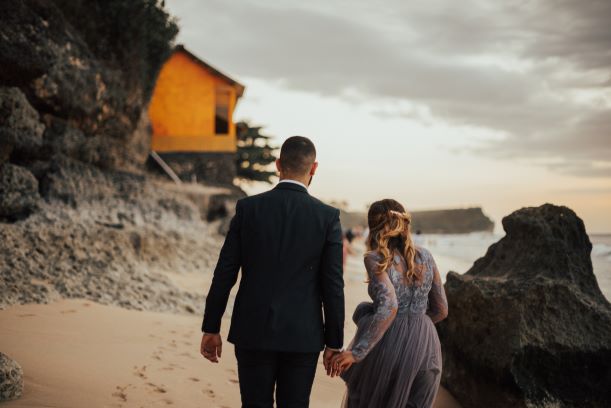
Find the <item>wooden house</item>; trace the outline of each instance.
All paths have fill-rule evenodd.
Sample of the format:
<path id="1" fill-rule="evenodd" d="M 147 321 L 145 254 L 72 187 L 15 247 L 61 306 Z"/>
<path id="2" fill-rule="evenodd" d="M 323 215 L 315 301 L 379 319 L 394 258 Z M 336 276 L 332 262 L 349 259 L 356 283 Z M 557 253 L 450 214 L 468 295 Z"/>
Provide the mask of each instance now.
<path id="1" fill-rule="evenodd" d="M 231 183 L 235 175 L 236 131 L 233 119 L 233 112 L 237 102 L 244 92 L 244 86 L 210 65 L 179 45 L 164 64 L 157 79 L 148 111 L 152 126 L 152 135 L 151 148 L 183 179 L 194 179 L 222 183 Z"/>

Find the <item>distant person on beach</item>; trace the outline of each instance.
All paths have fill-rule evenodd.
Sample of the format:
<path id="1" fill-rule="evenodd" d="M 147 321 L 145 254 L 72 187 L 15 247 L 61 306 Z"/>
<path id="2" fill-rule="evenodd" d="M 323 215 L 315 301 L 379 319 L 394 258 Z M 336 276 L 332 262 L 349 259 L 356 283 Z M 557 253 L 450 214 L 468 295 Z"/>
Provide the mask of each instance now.
<path id="1" fill-rule="evenodd" d="M 416 246 L 423 246 L 425 242 L 425 240 L 420 229 L 417 229 L 413 238 L 413 241 Z"/>
<path id="2" fill-rule="evenodd" d="M 400 203 L 390 198 L 373 203 L 368 212 L 369 233 L 364 261 L 368 276 L 368 289 L 373 302 L 364 302 L 358 305 L 353 315 L 353 319 L 357 326 L 357 332 L 348 349 L 333 358 L 328 373 L 332 376 L 340 375 L 347 385 L 344 408 L 374 407 L 394 408 L 413 407 L 432 407 L 439 387 L 442 367 L 442 359 L 439 339 L 434 324 L 448 316 L 448 306 L 440 275 L 432 255 L 427 249 L 413 244 L 410 232 L 411 217 Z"/>
<path id="3" fill-rule="evenodd" d="M 218 362 L 222 351 L 222 342 L 220 332 L 221 320 L 226 308 L 231 288 L 235 285 L 240 268 L 242 275 L 234 305 L 228 340 L 235 345 L 242 407 L 273 407 L 274 391 L 278 407 L 308 407 L 310 395 L 320 351 L 324 349 L 323 362 L 328 368 L 332 357 L 340 351 L 343 345 L 344 307 L 342 256 L 342 231 L 338 210 L 323 203 L 309 194 L 308 189 L 317 168 L 315 145 L 306 137 L 294 136 L 284 142 L 276 164 L 281 180 L 272 190 L 239 200 L 217 263 L 206 302 L 202 328 L 201 354 L 212 362 Z"/>
<path id="4" fill-rule="evenodd" d="M 354 238 L 354 235 L 351 229 L 348 229 L 347 231 L 343 233 L 342 239 L 343 243 L 343 266 L 345 267 L 347 259 L 347 256 L 350 255 L 354 254 L 354 252 L 351 245 Z"/>

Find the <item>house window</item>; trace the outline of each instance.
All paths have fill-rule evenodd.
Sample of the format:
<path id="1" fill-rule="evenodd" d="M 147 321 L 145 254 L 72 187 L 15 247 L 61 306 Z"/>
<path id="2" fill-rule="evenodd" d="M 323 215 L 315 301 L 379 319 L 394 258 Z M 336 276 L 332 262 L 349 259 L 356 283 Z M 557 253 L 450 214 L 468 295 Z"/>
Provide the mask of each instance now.
<path id="1" fill-rule="evenodd" d="M 215 99 L 216 97 L 215 116 L 215 134 L 220 135 L 225 135 L 229 134 L 230 112 L 229 113 L 230 97 L 230 92 L 226 90 L 221 89 L 217 89 Z"/>

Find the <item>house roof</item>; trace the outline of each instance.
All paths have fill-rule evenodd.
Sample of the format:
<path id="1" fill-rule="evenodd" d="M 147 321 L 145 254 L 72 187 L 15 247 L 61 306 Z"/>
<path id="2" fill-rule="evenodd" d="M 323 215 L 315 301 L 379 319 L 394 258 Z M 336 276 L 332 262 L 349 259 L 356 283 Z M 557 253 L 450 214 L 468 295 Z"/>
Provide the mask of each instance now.
<path id="1" fill-rule="evenodd" d="M 227 82 L 231 85 L 235 87 L 237 93 L 237 97 L 242 97 L 245 87 L 237 81 L 231 78 L 198 57 L 193 54 L 185 48 L 182 44 L 177 44 L 172 52 L 182 52 L 185 54 L 197 64 L 212 74 L 222 79 Z"/>

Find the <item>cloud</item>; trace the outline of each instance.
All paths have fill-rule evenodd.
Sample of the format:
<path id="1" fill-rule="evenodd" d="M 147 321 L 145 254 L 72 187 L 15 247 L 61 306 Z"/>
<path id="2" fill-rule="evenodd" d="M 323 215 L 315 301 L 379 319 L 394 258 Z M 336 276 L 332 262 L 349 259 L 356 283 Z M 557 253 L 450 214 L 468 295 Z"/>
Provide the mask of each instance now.
<path id="1" fill-rule="evenodd" d="M 611 176 L 611 85 L 611 2 L 604 0 L 575 1 L 561 0 L 491 2 L 482 0 L 413 2 L 387 1 L 382 4 L 368 1 L 298 2 L 252 1 L 182 0 L 168 3 L 170 9 L 180 17 L 183 28 L 182 39 L 198 54 L 239 76 L 281 81 L 289 87 L 320 94 L 339 96 L 350 90 L 373 100 L 402 101 L 426 108 L 434 118 L 446 122 L 490 129 L 505 136 L 478 148 L 480 154 L 553 160 L 549 166 L 557 171 L 586 176 Z"/>

